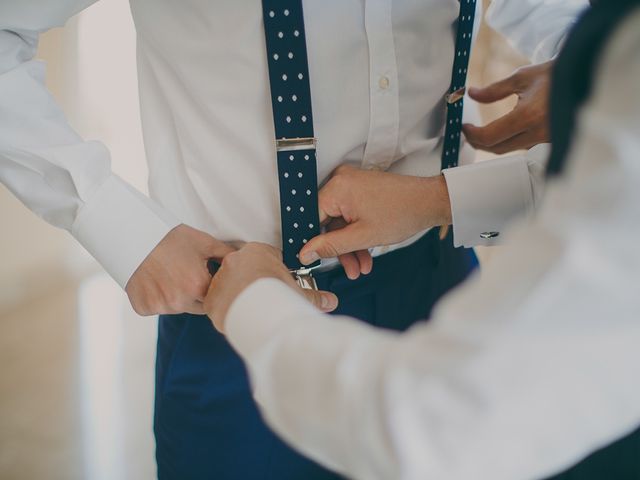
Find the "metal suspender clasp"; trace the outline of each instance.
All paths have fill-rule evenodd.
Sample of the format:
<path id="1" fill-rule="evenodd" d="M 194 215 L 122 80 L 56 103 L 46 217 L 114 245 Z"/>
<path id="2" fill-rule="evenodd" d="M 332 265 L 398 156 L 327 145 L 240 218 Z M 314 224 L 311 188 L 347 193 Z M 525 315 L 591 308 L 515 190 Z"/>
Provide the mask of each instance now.
<path id="1" fill-rule="evenodd" d="M 448 104 L 453 104 L 457 102 L 463 98 L 466 92 L 466 87 L 462 87 L 452 92 L 445 95 L 445 99 Z"/>
<path id="2" fill-rule="evenodd" d="M 296 270 L 292 270 L 291 273 L 293 277 L 296 281 L 299 286 L 304 289 L 314 290 L 318 290 L 316 282 L 312 275 L 312 269 L 300 269 Z"/>
<path id="3" fill-rule="evenodd" d="M 276 140 L 276 150 L 279 152 L 284 151 L 307 150 L 315 150 L 317 143 L 317 138 L 313 137 L 307 137 L 305 138 L 282 138 Z"/>

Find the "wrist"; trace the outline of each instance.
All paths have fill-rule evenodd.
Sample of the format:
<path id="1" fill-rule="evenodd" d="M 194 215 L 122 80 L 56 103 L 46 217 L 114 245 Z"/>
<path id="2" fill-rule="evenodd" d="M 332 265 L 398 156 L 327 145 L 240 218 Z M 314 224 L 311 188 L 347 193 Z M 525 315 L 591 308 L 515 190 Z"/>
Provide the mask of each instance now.
<path id="1" fill-rule="evenodd" d="M 421 194 L 420 201 L 416 203 L 419 210 L 419 216 L 422 228 L 425 229 L 437 226 L 448 225 L 452 224 L 452 217 L 450 199 L 447 184 L 444 175 L 441 174 L 436 176 L 421 178 L 420 183 Z"/>

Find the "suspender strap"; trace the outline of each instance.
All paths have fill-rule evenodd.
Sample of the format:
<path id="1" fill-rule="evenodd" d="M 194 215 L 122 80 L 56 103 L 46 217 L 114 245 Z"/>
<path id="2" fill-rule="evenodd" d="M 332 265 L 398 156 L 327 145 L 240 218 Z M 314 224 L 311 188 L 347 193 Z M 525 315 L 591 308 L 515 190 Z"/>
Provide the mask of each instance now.
<path id="1" fill-rule="evenodd" d="M 455 46 L 455 52 L 452 71 L 452 79 L 448 94 L 445 97 L 447 110 L 445 132 L 441 162 L 441 169 L 454 167 L 458 165 L 461 132 L 462 128 L 463 98 L 466 91 L 466 82 L 476 6 L 476 0 L 460 0 L 460 8 Z"/>
<path id="2" fill-rule="evenodd" d="M 283 261 L 292 271 L 304 268 L 298 259 L 298 253 L 307 241 L 320 233 L 318 213 L 318 187 L 316 157 L 316 141 L 314 135 L 311 97 L 302 0 L 262 0 L 272 106 L 275 130 L 280 197 Z"/>

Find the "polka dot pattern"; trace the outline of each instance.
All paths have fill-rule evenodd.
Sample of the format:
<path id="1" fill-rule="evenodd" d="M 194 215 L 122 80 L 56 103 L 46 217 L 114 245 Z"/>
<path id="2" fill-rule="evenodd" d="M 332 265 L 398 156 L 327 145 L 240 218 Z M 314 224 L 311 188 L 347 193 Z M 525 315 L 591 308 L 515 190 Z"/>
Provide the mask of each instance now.
<path id="1" fill-rule="evenodd" d="M 263 13 L 272 106 L 276 139 L 314 138 L 314 134 L 303 11 L 301 0 L 262 0 Z M 285 151 L 281 150 L 277 153 L 281 215 L 283 261 L 292 270 L 303 267 L 298 258 L 299 251 L 309 240 L 320 233 L 318 213 L 318 185 L 315 149 L 294 149 Z"/>
<path id="2" fill-rule="evenodd" d="M 318 216 L 317 191 L 316 154 L 315 150 L 298 150 L 293 152 L 278 152 L 278 164 L 281 210 L 281 223 L 283 238 L 283 260 L 289 268 L 296 269 L 302 267 L 297 256 L 299 251 L 307 241 L 320 233 Z"/>
<path id="3" fill-rule="evenodd" d="M 276 133 L 276 138 L 300 138 L 313 137 L 313 128 L 307 54 L 301 0 L 263 0 L 265 34 L 274 120 Z"/>
<path id="4" fill-rule="evenodd" d="M 465 86 L 467 74 L 473 29 L 476 6 L 476 0 L 460 0 L 460 8 L 455 48 L 455 53 L 452 71 L 452 80 L 449 93 L 454 92 Z M 458 165 L 463 111 L 463 98 L 455 102 L 447 105 L 446 123 L 442 156 L 442 169 L 451 168 Z"/>

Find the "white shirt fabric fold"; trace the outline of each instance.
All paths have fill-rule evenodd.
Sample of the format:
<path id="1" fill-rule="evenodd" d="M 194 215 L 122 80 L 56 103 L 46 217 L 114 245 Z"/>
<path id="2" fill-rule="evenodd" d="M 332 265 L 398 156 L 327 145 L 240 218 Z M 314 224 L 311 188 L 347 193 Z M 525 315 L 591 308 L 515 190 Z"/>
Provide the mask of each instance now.
<path id="1" fill-rule="evenodd" d="M 518 225 L 511 233 L 509 243 L 481 273 L 437 305 L 430 323 L 416 325 L 404 335 L 373 328 L 346 317 L 333 318 L 319 313 L 285 285 L 271 278 L 256 281 L 235 300 L 227 317 L 228 338 L 247 363 L 255 395 L 267 420 L 284 438 L 305 454 L 354 479 L 487 479 L 496 480 L 541 479 L 560 471 L 640 426 L 640 319 L 640 256 L 636 240 L 640 235 L 640 99 L 636 90 L 640 82 L 640 12 L 627 19 L 606 50 L 592 98 L 582 109 L 565 177 L 548 185 L 544 201 L 534 220 Z"/>
<path id="2" fill-rule="evenodd" d="M 205 231 L 224 241 L 260 241 L 280 246 L 278 188 L 268 79 L 260 1 L 238 2 L 234 0 L 165 2 L 130 0 L 137 31 L 138 71 L 144 139 L 148 159 L 150 200 L 137 192 L 111 173 L 109 152 L 101 143 L 84 141 L 71 128 L 43 84 L 44 65 L 34 59 L 39 33 L 58 25 L 93 2 L 89 0 L 26 0 L 0 2 L 0 180 L 31 209 L 53 224 L 71 231 L 122 286 L 149 252 L 171 228 L 182 222 Z M 450 84 L 458 0 L 368 0 L 360 2 L 304 0 L 316 134 L 319 138 L 318 165 L 320 182 L 338 165 L 347 163 L 423 176 L 439 173 L 444 111 L 443 96 Z M 516 48 L 541 60 L 554 54 L 571 22 L 587 0 L 495 1 L 490 13 L 491 21 L 511 37 Z M 448 175 L 455 212 L 465 209 L 466 197 L 491 207 L 493 201 L 481 189 L 475 194 L 474 170 L 468 175 Z M 465 228 L 463 224 L 470 215 L 457 212 L 456 243 L 467 245 L 482 243 L 476 228 Z M 530 202 L 531 187 L 521 190 L 508 185 L 500 200 L 520 205 Z M 505 165 L 491 169 L 497 178 L 514 168 Z M 473 160 L 473 153 L 467 145 L 462 154 L 463 164 Z M 504 174 L 505 181 L 511 181 L 513 174 Z"/>

